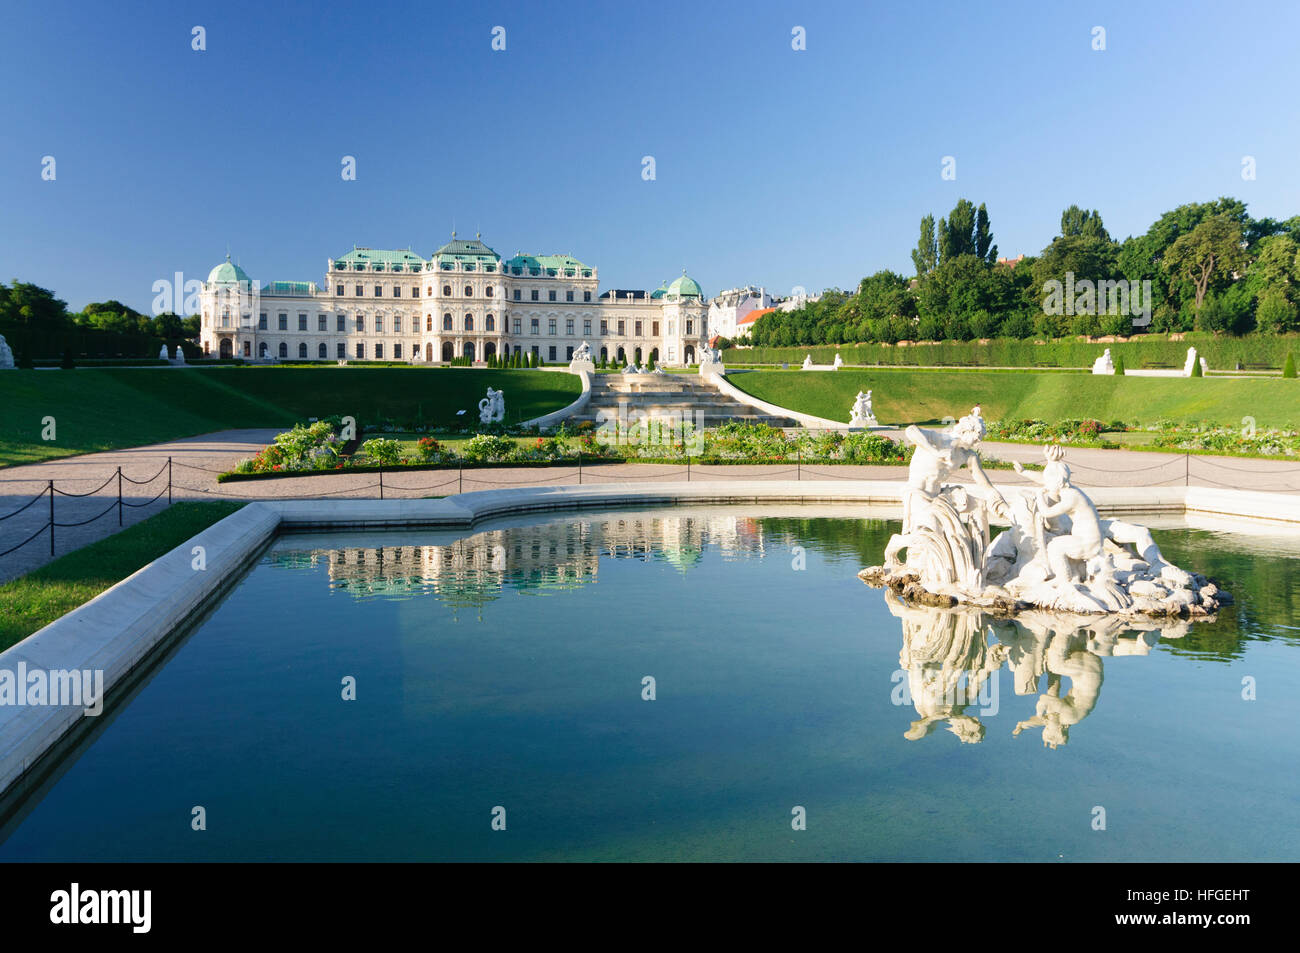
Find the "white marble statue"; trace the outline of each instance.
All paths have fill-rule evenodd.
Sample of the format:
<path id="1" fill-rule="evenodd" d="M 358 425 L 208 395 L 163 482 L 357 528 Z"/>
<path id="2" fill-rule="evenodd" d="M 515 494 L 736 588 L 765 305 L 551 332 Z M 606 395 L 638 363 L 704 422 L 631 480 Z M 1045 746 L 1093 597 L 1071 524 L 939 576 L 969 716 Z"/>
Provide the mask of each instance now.
<path id="1" fill-rule="evenodd" d="M 872 404 L 872 390 L 864 393 L 860 391 L 857 396 L 851 410 L 850 427 L 870 427 L 879 426 L 874 416 Z"/>
<path id="2" fill-rule="evenodd" d="M 1092 374 L 1114 375 L 1115 371 L 1110 349 L 1106 348 L 1103 354 L 1095 360 L 1092 369 Z"/>
<path id="3" fill-rule="evenodd" d="M 170 354 L 167 345 L 164 343 L 161 347 L 158 356 L 159 359 L 166 360 L 170 360 Z"/>
<path id="4" fill-rule="evenodd" d="M 0 335 L 0 369 L 13 369 L 15 366 L 14 356 L 10 347 L 7 343 L 3 335 Z"/>
<path id="5" fill-rule="evenodd" d="M 572 358 L 572 362 L 590 362 L 592 361 L 590 344 L 585 339 L 575 351 Z"/>
<path id="6" fill-rule="evenodd" d="M 1194 346 L 1190 346 L 1188 350 L 1183 370 L 1183 376 L 1189 377 L 1192 376 L 1193 368 L 1198 362 L 1198 354 L 1197 350 Z M 1202 369 L 1204 370 L 1204 364 L 1202 361 Z"/>
<path id="7" fill-rule="evenodd" d="M 495 423 L 503 421 L 505 412 L 503 391 L 493 389 L 489 387 L 485 398 L 480 400 L 478 405 L 481 423 L 486 424 Z"/>
<path id="8" fill-rule="evenodd" d="M 840 354 L 836 353 L 833 363 L 832 367 L 836 370 L 843 366 L 843 362 Z"/>
<path id="9" fill-rule="evenodd" d="M 808 354 L 803 361 L 801 369 L 805 370 L 812 369 L 813 365 L 813 361 L 810 354 Z"/>
<path id="10" fill-rule="evenodd" d="M 176 348 L 174 362 L 182 365 L 186 364 L 186 361 L 182 344 L 178 344 Z"/>
<path id="11" fill-rule="evenodd" d="M 865 569 L 859 576 L 872 585 L 885 585 L 927 604 L 963 603 L 1014 612 L 1030 607 L 1080 613 L 1199 617 L 1211 614 L 1232 599 L 1207 580 L 1167 563 L 1146 527 L 1122 520 L 1102 518 L 1090 497 L 1073 483 L 1060 445 L 1044 447 L 1045 467 L 1037 475 L 1016 464 L 1015 469 L 1032 484 L 1031 488 L 1003 487 L 1010 500 L 991 485 L 980 464 L 977 446 L 985 428 L 977 411 L 941 433 L 911 426 L 905 436 L 915 447 L 903 502 L 903 528 L 886 545 L 884 566 Z M 943 482 L 968 466 L 975 489 Z M 989 526 L 994 520 L 1010 527 L 991 540 Z"/>
<path id="12" fill-rule="evenodd" d="M 642 372 L 638 366 L 634 363 L 629 363 L 623 370 L 623 374 L 638 374 Z"/>

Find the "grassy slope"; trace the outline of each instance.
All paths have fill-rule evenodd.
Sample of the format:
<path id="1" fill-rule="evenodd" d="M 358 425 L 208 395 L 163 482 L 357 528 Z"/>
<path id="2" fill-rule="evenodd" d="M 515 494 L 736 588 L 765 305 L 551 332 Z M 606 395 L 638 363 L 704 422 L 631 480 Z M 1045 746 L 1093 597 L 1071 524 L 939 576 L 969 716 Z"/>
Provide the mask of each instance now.
<path id="1" fill-rule="evenodd" d="M 74 371 L 19 371 L 0 373 L 0 465 L 31 462 L 90 451 L 129 447 L 229 428 L 280 427 L 309 418 L 348 413 L 363 423 L 381 417 L 451 423 L 456 410 L 465 409 L 472 416 L 488 385 L 505 391 L 508 421 L 527 419 L 559 408 L 576 399 L 581 388 L 577 378 L 564 373 L 465 369 L 263 367 L 177 370 L 81 369 Z M 57 425 L 57 441 L 41 441 L 42 418 L 53 415 Z"/>
<path id="2" fill-rule="evenodd" d="M 110 537 L 63 556 L 41 568 L 0 586 L 0 650 L 5 649 L 82 604 L 244 505 L 233 502 L 187 502 L 177 504 L 146 520 Z"/>
<path id="3" fill-rule="evenodd" d="M 979 403 L 986 418 L 991 420 L 1007 417 L 1055 420 L 1084 417 L 1146 424 L 1164 418 L 1191 421 L 1207 420 L 1226 426 L 1240 426 L 1243 416 L 1254 416 L 1258 427 L 1300 427 L 1300 381 L 1276 379 L 1172 379 L 1035 373 L 874 369 L 831 372 L 759 371 L 731 375 L 730 382 L 761 399 L 792 409 L 829 418 L 846 420 L 858 390 L 873 390 L 873 407 L 881 423 L 937 422 L 945 416 L 959 417 Z"/>

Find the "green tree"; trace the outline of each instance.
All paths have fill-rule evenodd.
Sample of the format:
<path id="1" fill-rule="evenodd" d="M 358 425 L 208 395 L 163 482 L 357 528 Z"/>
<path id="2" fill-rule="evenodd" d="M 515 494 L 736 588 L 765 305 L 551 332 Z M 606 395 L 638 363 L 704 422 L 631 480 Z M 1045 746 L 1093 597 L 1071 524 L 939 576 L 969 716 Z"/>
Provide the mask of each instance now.
<path id="1" fill-rule="evenodd" d="M 927 214 L 922 218 L 920 226 L 920 235 L 917 246 L 912 252 L 912 259 L 918 277 L 924 277 L 933 272 L 938 262 L 938 246 L 933 215 Z"/>
<path id="2" fill-rule="evenodd" d="M 1248 260 L 1242 245 L 1242 226 L 1227 215 L 1215 215 L 1203 221 L 1189 232 L 1179 237 L 1167 250 L 1163 264 L 1169 274 L 1190 283 L 1194 290 L 1194 310 L 1199 313 L 1208 293 L 1225 287 L 1232 281 L 1235 272 L 1244 272 Z"/>
<path id="3" fill-rule="evenodd" d="M 1110 237 L 1105 229 L 1099 212 L 1095 210 L 1090 211 L 1084 210 L 1073 204 L 1063 212 L 1061 218 L 1061 237 L 1082 237 L 1098 239 L 1109 243 Z"/>

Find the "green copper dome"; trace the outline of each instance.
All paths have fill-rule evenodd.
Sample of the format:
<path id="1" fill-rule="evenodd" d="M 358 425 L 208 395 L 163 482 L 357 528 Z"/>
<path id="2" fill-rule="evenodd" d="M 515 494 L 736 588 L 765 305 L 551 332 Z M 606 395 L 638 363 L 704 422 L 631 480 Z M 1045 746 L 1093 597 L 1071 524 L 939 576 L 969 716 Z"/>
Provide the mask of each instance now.
<path id="1" fill-rule="evenodd" d="M 222 282 L 226 283 L 245 282 L 251 284 L 252 280 L 240 266 L 231 262 L 228 255 L 226 261 L 218 265 L 211 270 L 207 279 L 209 283 L 215 283 Z"/>
<path id="2" fill-rule="evenodd" d="M 670 297 L 675 296 L 679 298 L 690 297 L 703 298 L 702 290 L 697 282 L 684 273 L 681 277 L 674 280 L 668 287 L 666 294 Z"/>

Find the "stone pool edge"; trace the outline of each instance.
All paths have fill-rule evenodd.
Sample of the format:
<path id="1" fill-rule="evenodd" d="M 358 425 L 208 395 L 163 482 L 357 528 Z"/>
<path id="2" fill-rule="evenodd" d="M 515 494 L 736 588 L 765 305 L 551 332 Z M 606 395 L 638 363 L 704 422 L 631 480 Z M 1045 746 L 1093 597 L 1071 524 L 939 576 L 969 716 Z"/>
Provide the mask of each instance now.
<path id="1" fill-rule="evenodd" d="M 690 483 L 603 484 L 480 491 L 438 500 L 292 500 L 251 502 L 76 609 L 1 653 L 0 668 L 17 674 L 21 662 L 29 670 L 103 670 L 103 692 L 109 696 L 167 637 L 246 569 L 249 559 L 283 530 L 418 527 L 467 530 L 483 520 L 510 514 L 617 506 L 686 503 L 823 503 L 902 504 L 903 481 L 758 480 Z M 1300 496 L 1271 492 L 1177 486 L 1173 487 L 1099 488 L 1089 490 L 1099 508 L 1108 513 L 1197 513 L 1300 525 Z M 9 792 L 84 716 L 81 706 L 0 706 L 0 797 Z M 194 548 L 202 546 L 205 569 L 196 569 Z"/>

